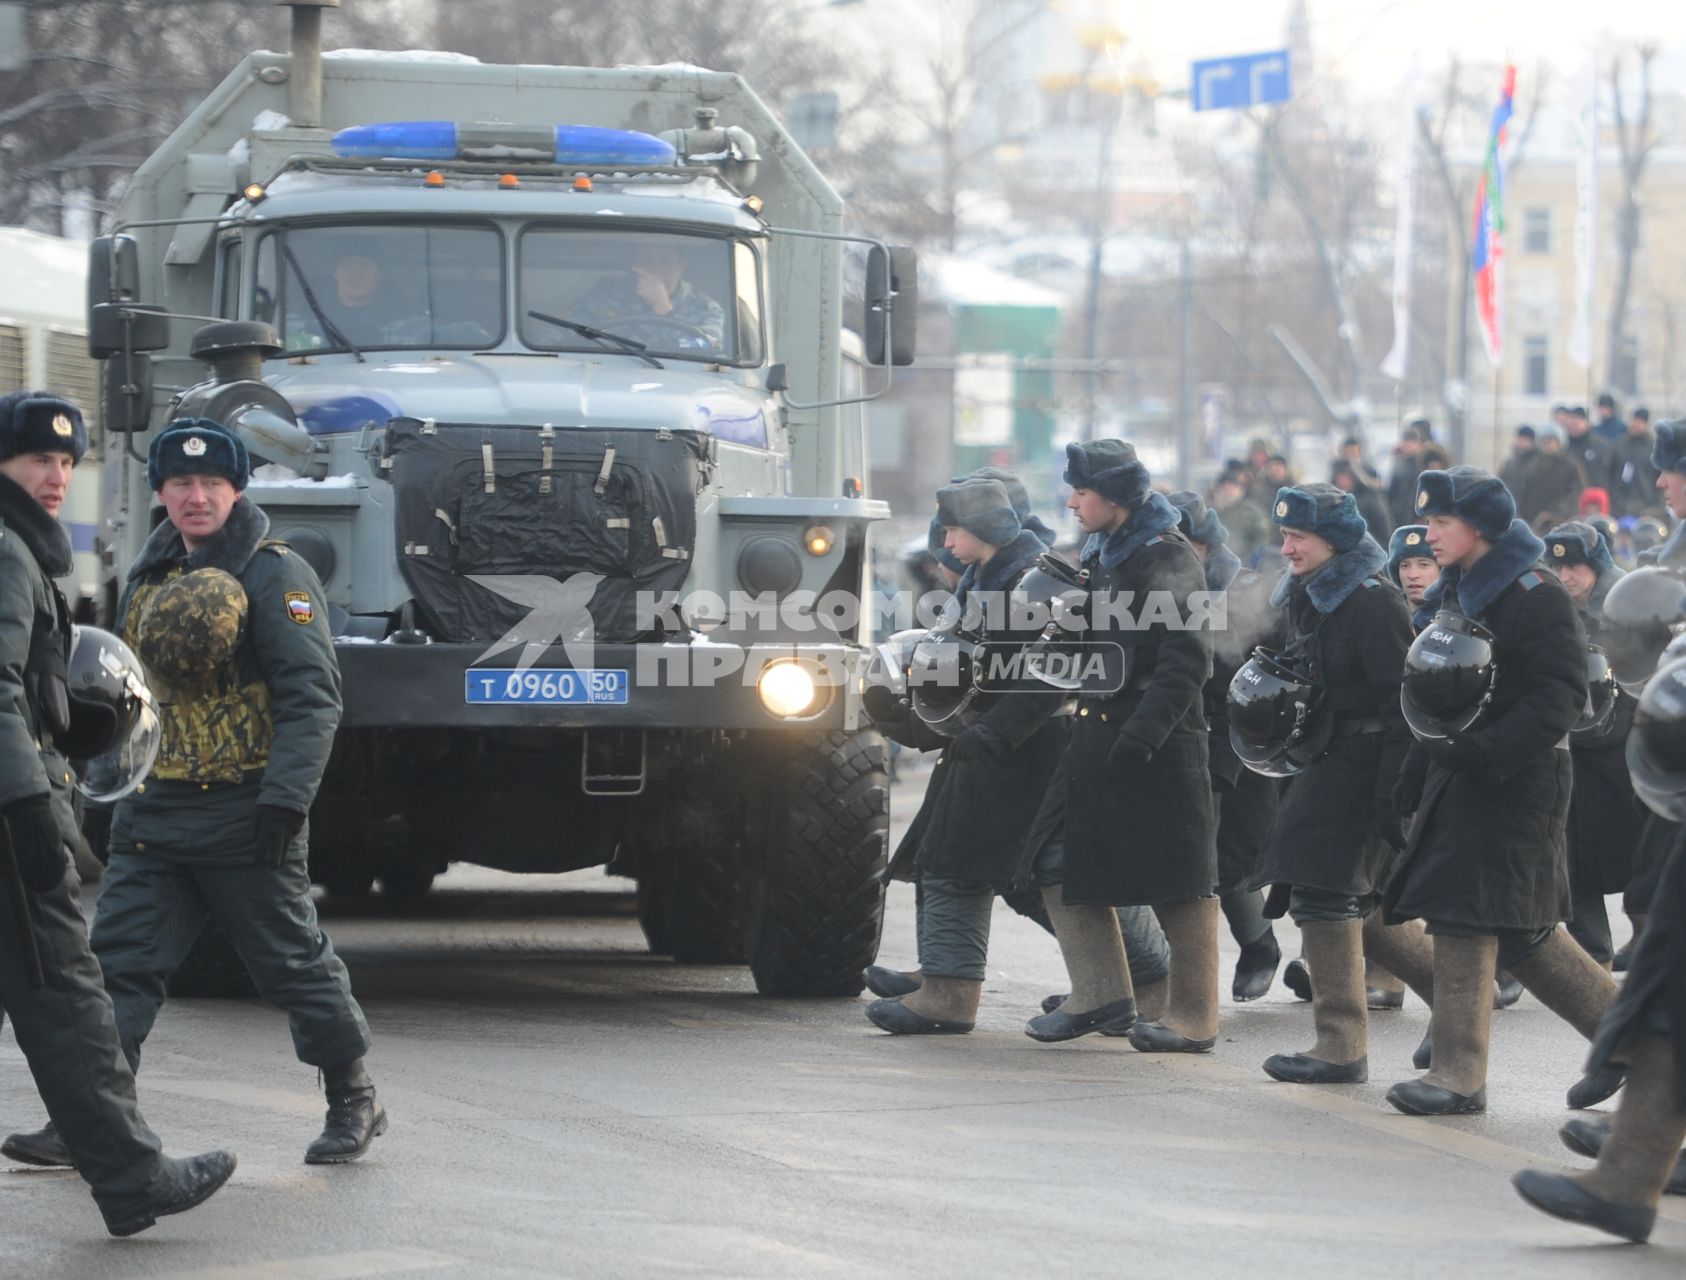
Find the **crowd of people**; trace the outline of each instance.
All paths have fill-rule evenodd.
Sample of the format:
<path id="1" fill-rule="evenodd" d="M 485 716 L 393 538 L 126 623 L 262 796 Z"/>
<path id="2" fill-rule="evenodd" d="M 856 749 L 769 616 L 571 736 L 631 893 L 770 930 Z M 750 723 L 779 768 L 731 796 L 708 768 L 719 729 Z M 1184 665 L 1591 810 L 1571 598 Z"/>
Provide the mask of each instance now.
<path id="1" fill-rule="evenodd" d="M 1648 408 L 1635 406 L 1623 419 L 1613 396 L 1600 395 L 1594 420 L 1584 406 L 1555 405 L 1546 425 L 1518 425 L 1497 475 L 1515 499 L 1517 514 L 1537 536 L 1569 520 L 1584 520 L 1600 531 L 1618 564 L 1630 566 L 1667 536 L 1671 517 L 1656 493 L 1657 471 L 1650 460 L 1656 443 Z M 1455 460 L 1425 417 L 1404 423 L 1383 479 L 1359 436 L 1346 437 L 1329 465 L 1328 482 L 1351 494 L 1370 535 L 1383 546 L 1395 528 L 1412 522 L 1416 480 L 1423 471 L 1449 469 Z M 1277 489 L 1297 480 L 1289 461 L 1268 438 L 1251 440 L 1245 457 L 1229 460 L 1212 485 L 1207 497 L 1221 513 L 1236 551 L 1246 563 L 1255 564 L 1275 556 L 1267 517 Z"/>
<path id="2" fill-rule="evenodd" d="M 1510 463 L 1506 479 L 1450 460 L 1425 421 L 1406 425 L 1385 487 L 1350 440 L 1325 481 L 1300 482 L 1265 441 L 1220 475 L 1208 495 L 1161 491 L 1125 440 L 1067 445 L 1068 506 L 1085 538 L 1074 566 L 1043 550 L 1052 540 L 1015 476 L 999 468 L 958 478 L 938 492 L 927 548 L 953 598 L 936 633 L 894 636 L 883 651 L 906 690 L 869 689 L 868 711 L 903 749 L 939 751 L 922 804 L 886 873 L 917 885 L 917 969 L 869 968 L 867 1018 L 890 1034 L 967 1034 L 975 1029 L 995 895 L 1052 933 L 1071 979 L 1024 1027 L 1039 1042 L 1113 1034 L 1143 1053 L 1210 1053 L 1219 1034 L 1219 918 L 1241 948 L 1230 995 L 1249 1002 L 1270 989 L 1283 959 L 1272 922 L 1286 915 L 1300 928 L 1302 954 L 1283 978 L 1311 1006 L 1314 1043 L 1263 1062 L 1266 1075 L 1300 1086 L 1367 1081 L 1369 1010 L 1400 1007 L 1406 985 L 1431 1007 L 1428 1031 L 1387 1102 L 1410 1116 L 1448 1116 L 1487 1110 L 1492 1011 L 1529 992 L 1594 1046 L 1566 1101 L 1582 1111 L 1623 1092 L 1614 1123 L 1576 1116 L 1561 1129 L 1564 1143 L 1599 1163 L 1583 1175 L 1523 1171 L 1515 1185 L 1539 1209 L 1634 1241 L 1647 1238 L 1663 1191 L 1686 1194 L 1686 970 L 1685 750 L 1655 767 L 1671 779 L 1640 794 L 1628 772 L 1630 736 L 1644 762 L 1686 731 L 1686 659 L 1636 729 L 1637 695 L 1669 637 L 1654 608 L 1644 618 L 1657 639 L 1644 672 L 1619 687 L 1609 672 L 1605 607 L 1625 575 L 1601 500 L 1614 491 L 1625 521 L 1656 508 L 1686 519 L 1686 423 L 1651 426 L 1637 411 L 1618 439 L 1568 408 L 1575 430 Z M 925 692 L 939 641 L 1046 647 L 1053 635 L 985 598 L 1041 599 L 1050 578 L 1086 592 L 1084 642 L 1116 644 L 1125 656 L 1117 680 L 1068 687 L 1037 680 Z M 1686 539 L 1678 528 L 1646 556 L 1686 587 Z M 1621 891 L 1636 941 L 1618 956 L 1604 900 Z M 1574 476 L 1546 508 L 1524 507 L 1562 457 Z M 1218 625 L 1195 602 L 1217 594 L 1228 604 Z"/>

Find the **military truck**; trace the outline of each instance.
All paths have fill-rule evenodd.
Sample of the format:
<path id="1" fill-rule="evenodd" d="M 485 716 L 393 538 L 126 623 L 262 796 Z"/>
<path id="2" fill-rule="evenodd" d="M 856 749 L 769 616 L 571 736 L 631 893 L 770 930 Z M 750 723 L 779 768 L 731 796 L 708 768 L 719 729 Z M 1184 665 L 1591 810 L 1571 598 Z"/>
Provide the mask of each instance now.
<path id="1" fill-rule="evenodd" d="M 250 54 L 136 172 L 112 233 L 91 246 L 89 351 L 104 362 L 102 410 L 110 438 L 99 549 L 106 611 L 159 512 L 145 482 L 146 434 L 176 416 L 212 417 L 238 432 L 255 458 L 248 496 L 323 580 L 344 681 L 345 715 L 311 821 L 312 876 L 332 893 L 422 894 L 453 860 L 530 873 L 601 866 L 637 879 L 639 914 L 652 948 L 689 962 L 748 963 L 763 994 L 856 995 L 881 933 L 887 816 L 887 750 L 860 710 L 870 530 L 889 510 L 866 495 L 863 406 L 912 355 L 915 266 L 909 252 L 844 234 L 841 199 L 741 78 L 686 66 L 611 69 L 486 65 L 450 54 L 321 54 L 322 18 L 339 0 L 277 0 L 293 10 L 291 52 Z M 845 328 L 845 252 L 866 258 L 859 341 Z"/>

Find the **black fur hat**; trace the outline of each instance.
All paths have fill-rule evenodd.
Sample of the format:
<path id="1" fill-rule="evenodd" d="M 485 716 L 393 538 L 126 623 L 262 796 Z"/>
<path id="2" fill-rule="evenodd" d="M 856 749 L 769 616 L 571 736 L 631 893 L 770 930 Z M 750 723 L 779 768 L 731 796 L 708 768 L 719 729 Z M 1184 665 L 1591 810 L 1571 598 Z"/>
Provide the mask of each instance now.
<path id="1" fill-rule="evenodd" d="M 962 574 L 966 567 L 946 546 L 946 531 L 939 517 L 934 515 L 928 528 L 927 549 L 934 559 L 944 568 L 957 575 Z"/>
<path id="2" fill-rule="evenodd" d="M 1367 534 L 1367 526 L 1358 512 L 1354 496 L 1330 484 L 1312 483 L 1301 486 L 1284 486 L 1278 490 L 1272 510 L 1272 520 L 1278 526 L 1310 532 L 1323 538 L 1338 552 L 1345 552 L 1358 545 Z"/>
<path id="3" fill-rule="evenodd" d="M 1544 538 L 1548 557 L 1553 567 L 1568 565 L 1587 565 L 1600 573 L 1613 566 L 1613 557 L 1604 537 L 1590 525 L 1581 521 L 1569 521 L 1555 527 Z"/>
<path id="4" fill-rule="evenodd" d="M 1653 428 L 1654 442 L 1650 460 L 1651 465 L 1657 472 L 1671 470 L 1686 472 L 1686 419 L 1656 423 Z"/>
<path id="5" fill-rule="evenodd" d="M 1150 476 L 1147 467 L 1139 461 L 1132 445 L 1118 438 L 1066 444 L 1067 462 L 1063 477 L 1065 484 L 1094 491 L 1118 506 L 1134 508 L 1145 501 L 1150 488 Z"/>
<path id="6" fill-rule="evenodd" d="M 1462 520 L 1490 541 L 1496 540 L 1508 531 L 1516 515 L 1515 500 L 1503 483 L 1489 472 L 1473 466 L 1461 465 L 1444 470 L 1423 471 L 1418 477 L 1415 509 L 1419 517 L 1434 515 L 1450 515 Z"/>
<path id="7" fill-rule="evenodd" d="M 938 489 L 938 521 L 946 528 L 957 527 L 996 547 L 1005 546 L 1018 536 L 1022 527 L 1009 498 L 1006 488 L 998 479 L 969 479 Z"/>
<path id="8" fill-rule="evenodd" d="M 1180 490 L 1169 494 L 1169 500 L 1180 511 L 1179 526 L 1184 534 L 1193 541 L 1209 547 L 1226 543 L 1229 535 L 1216 512 L 1209 508 L 1199 494 L 1190 490 Z"/>
<path id="9" fill-rule="evenodd" d="M 82 413 L 73 402 L 47 391 L 31 391 L 19 390 L 0 397 L 0 461 L 26 453 L 66 452 L 79 464 L 88 449 L 88 435 Z"/>
<path id="10" fill-rule="evenodd" d="M 221 424 L 206 418 L 182 418 L 173 421 L 152 440 L 148 460 L 148 484 L 156 492 L 168 478 L 186 475 L 215 475 L 227 478 L 238 492 L 245 488 L 250 474 L 249 456 L 244 444 Z"/>
<path id="11" fill-rule="evenodd" d="M 1023 528 L 1032 530 L 1046 545 L 1052 545 L 1058 537 L 1049 526 L 1032 512 L 1027 487 L 1015 472 L 1003 467 L 982 467 L 973 471 L 966 477 L 954 477 L 952 483 L 959 483 L 964 479 L 990 479 L 1000 481 L 1006 489 L 1011 505 Z"/>

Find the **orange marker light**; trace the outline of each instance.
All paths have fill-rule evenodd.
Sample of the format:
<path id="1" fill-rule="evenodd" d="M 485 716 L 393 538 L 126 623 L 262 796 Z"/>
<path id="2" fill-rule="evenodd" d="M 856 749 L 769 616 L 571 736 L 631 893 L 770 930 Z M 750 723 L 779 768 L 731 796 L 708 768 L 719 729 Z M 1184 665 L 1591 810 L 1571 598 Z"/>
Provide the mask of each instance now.
<path id="1" fill-rule="evenodd" d="M 445 176 L 439 171 L 435 170 L 428 173 L 424 179 L 424 185 L 430 188 L 442 188 L 445 184 Z"/>
<path id="2" fill-rule="evenodd" d="M 498 179 L 498 184 L 501 189 L 514 189 L 519 187 L 520 183 L 518 177 L 511 173 L 505 173 Z"/>
<path id="3" fill-rule="evenodd" d="M 593 188 L 592 178 L 584 175 L 580 175 L 575 178 L 573 182 L 573 189 L 582 192 L 591 192 Z"/>

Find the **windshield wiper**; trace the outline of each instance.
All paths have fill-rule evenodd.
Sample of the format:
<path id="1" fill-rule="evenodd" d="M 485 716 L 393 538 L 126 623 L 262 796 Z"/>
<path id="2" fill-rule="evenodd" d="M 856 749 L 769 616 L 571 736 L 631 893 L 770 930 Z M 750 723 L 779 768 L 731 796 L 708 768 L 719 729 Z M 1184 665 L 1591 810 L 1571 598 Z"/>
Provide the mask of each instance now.
<path id="1" fill-rule="evenodd" d="M 283 241 L 283 254 L 290 266 L 308 304 L 327 337 L 341 347 L 351 352 L 359 362 L 367 363 L 363 353 L 325 314 L 289 245 Z"/>
<path id="2" fill-rule="evenodd" d="M 654 357 L 648 354 L 646 344 L 574 321 L 568 320 L 535 310 L 527 310 L 527 316 L 574 332 L 588 339 L 617 346 L 626 353 L 640 358 L 653 367 L 660 369 L 665 367 Z"/>

